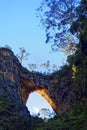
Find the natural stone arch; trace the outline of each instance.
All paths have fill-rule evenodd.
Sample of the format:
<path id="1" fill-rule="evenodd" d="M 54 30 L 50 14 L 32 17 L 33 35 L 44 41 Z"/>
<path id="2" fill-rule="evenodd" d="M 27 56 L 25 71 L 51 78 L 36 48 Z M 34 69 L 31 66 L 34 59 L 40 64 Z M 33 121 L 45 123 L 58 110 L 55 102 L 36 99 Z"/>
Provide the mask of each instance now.
<path id="1" fill-rule="evenodd" d="M 15 111 L 15 110 L 21 115 L 26 115 L 24 116 L 30 115 L 27 113 L 29 113 L 25 105 L 30 93 L 36 91 L 44 97 L 49 103 L 52 107 L 56 113 L 60 114 L 61 113 L 66 113 L 70 111 L 71 110 L 71 106 L 74 102 L 75 97 L 73 92 L 72 85 L 68 86 L 64 80 L 64 79 L 68 80 L 66 78 L 62 78 L 58 79 L 59 78 L 52 78 L 56 76 L 51 75 L 47 76 L 39 73 L 34 72 L 31 72 L 22 66 L 17 58 L 12 51 L 6 48 L 0 48 L 0 79 L 1 89 L 0 98 L 2 98 L 4 97 L 10 101 L 14 102 L 16 107 L 17 108 L 13 110 Z M 71 77 L 71 69 L 69 68 L 65 74 L 63 76 L 67 77 L 66 76 L 67 73 L 68 77 L 68 78 Z M 21 105 L 16 105 L 19 104 Z M 56 84 L 56 88 L 55 86 Z"/>
<path id="2" fill-rule="evenodd" d="M 19 89 L 23 103 L 26 105 L 28 99 L 30 94 L 32 93 L 30 92 L 36 92 L 46 99 L 47 101 L 55 112 L 58 113 L 60 113 L 60 111 L 57 106 L 54 102 L 50 97 L 48 89 L 46 86 L 40 85 L 39 84 L 34 82 L 33 79 L 25 80 L 27 79 L 21 78 L 21 82 L 20 91 Z"/>
<path id="3" fill-rule="evenodd" d="M 35 91 L 45 98 L 51 106 L 56 113 L 60 113 L 60 109 L 57 108 L 59 108 L 56 104 L 55 99 L 53 102 L 52 96 L 49 91 L 49 89 L 52 85 L 49 79 L 47 79 L 47 77 L 42 74 L 28 71 L 27 69 L 22 66 L 17 58 L 12 51 L 6 48 L 0 48 L 1 62 L 0 61 L 1 65 L 0 68 L 1 68 L 0 72 L 2 80 L 4 76 L 5 82 L 4 84 L 3 82 L 3 85 L 6 84 L 6 85 L 9 90 L 9 86 L 11 90 L 9 91 L 8 89 L 9 94 L 6 96 L 10 99 L 8 100 L 14 99 L 14 101 L 15 101 L 17 97 L 17 101 L 19 101 L 19 103 L 26 105 L 26 103 L 30 93 Z M 11 98 L 8 96 L 12 94 Z M 5 91 L 4 87 L 3 87 L 3 91 Z M 12 93 L 9 92 L 11 91 Z M 4 80 L 2 81 L 4 82 Z"/>

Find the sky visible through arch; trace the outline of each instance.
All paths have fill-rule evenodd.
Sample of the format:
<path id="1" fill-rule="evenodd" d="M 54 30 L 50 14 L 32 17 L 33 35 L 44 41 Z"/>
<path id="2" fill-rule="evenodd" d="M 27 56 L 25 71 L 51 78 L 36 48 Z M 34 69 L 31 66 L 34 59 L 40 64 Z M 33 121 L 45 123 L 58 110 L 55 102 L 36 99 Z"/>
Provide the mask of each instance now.
<path id="1" fill-rule="evenodd" d="M 31 115 L 37 115 L 39 111 L 43 108 L 51 109 L 50 110 L 52 113 L 53 109 L 52 108 L 46 100 L 47 99 L 43 99 L 45 98 L 43 97 L 37 93 L 35 92 L 34 92 L 30 94 L 27 102 L 28 109 L 30 110 Z M 32 101 L 33 98 L 35 102 Z"/>
<path id="2" fill-rule="evenodd" d="M 6 45 L 10 46 L 15 54 L 17 54 L 19 53 L 19 49 L 20 47 L 24 47 L 26 50 L 26 51 L 30 53 L 29 59 L 28 60 L 24 62 L 24 66 L 28 67 L 27 66 L 27 64 L 32 64 L 30 63 L 37 64 L 41 64 L 49 60 L 51 63 L 52 64 L 56 64 L 58 67 L 63 65 L 63 61 L 67 60 L 64 54 L 60 52 L 54 53 L 53 52 L 49 53 L 51 50 L 51 49 L 50 45 L 45 44 L 45 33 L 44 28 L 41 28 L 39 19 L 36 16 L 36 12 L 35 10 L 39 7 L 41 0 L 0 0 L 0 46 L 4 46 Z M 36 94 L 32 97 L 32 101 L 30 104 L 31 109 L 33 110 L 35 102 L 38 102 L 38 104 L 40 107 L 39 109 L 43 107 L 43 106 L 40 105 L 41 104 Z M 46 105 L 44 105 L 45 109 L 47 107 L 48 109 L 48 105 L 47 103 L 43 103 Z M 28 104 L 29 106 L 29 101 Z M 49 108 L 50 110 L 50 107 Z"/>

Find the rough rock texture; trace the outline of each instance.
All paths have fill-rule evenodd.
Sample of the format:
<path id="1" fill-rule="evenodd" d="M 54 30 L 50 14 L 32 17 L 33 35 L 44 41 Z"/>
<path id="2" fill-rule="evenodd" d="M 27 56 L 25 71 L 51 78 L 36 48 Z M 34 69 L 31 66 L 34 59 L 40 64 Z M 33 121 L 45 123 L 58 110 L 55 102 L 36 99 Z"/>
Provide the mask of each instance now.
<path id="1" fill-rule="evenodd" d="M 52 74 L 50 77 L 50 82 L 52 83 L 52 87 L 50 88 L 49 89 L 50 94 L 52 99 L 53 99 L 60 110 L 60 113 L 66 113 L 70 112 L 71 109 L 73 104 L 74 104 L 76 99 L 75 100 L 75 96 L 73 90 L 74 88 L 72 82 L 72 75 L 71 68 L 68 67 L 70 66 L 65 66 L 64 70 L 62 71 L 61 69 L 58 73 L 57 71 L 57 75 L 56 77 L 56 73 Z"/>
<path id="2" fill-rule="evenodd" d="M 13 108 L 13 110 L 23 116 L 28 117 L 29 117 L 29 113 L 25 105 L 26 105 L 26 103 L 30 93 L 35 91 L 43 96 L 49 103 L 52 107 L 56 113 L 62 113 L 67 112 L 70 110 L 71 102 L 73 102 L 73 93 L 71 89 L 71 87 L 67 86 L 67 85 L 64 81 L 60 81 L 60 83 L 58 78 L 57 77 L 55 80 L 54 75 L 48 76 L 41 75 L 43 74 L 29 72 L 26 68 L 22 67 L 17 58 L 13 53 L 12 51 L 6 48 L 0 48 L 0 99 L 6 98 L 6 99 L 15 103 L 15 105 Z"/>
<path id="3" fill-rule="evenodd" d="M 0 48 L 0 100 L 2 100 L 6 102 L 7 101 L 10 103 L 8 104 L 13 103 L 14 103 L 13 108 L 12 106 L 12 111 L 16 111 L 14 112 L 17 113 L 22 116 L 28 117 L 30 116 L 29 111 L 28 111 L 26 106 L 23 103 L 20 97 L 19 91 L 20 81 L 19 74 L 19 70 L 18 68 L 22 65 L 20 65 L 18 60 L 13 54 L 13 52 L 8 49 L 2 48 Z"/>

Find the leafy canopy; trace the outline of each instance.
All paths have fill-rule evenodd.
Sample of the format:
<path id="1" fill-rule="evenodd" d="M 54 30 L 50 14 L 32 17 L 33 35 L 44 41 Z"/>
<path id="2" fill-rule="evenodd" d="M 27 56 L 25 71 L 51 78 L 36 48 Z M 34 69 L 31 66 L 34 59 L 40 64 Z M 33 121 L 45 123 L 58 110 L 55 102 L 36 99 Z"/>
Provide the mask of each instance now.
<path id="1" fill-rule="evenodd" d="M 70 51 L 71 54 L 74 50 L 75 51 L 76 47 L 75 43 L 79 42 L 78 41 L 76 37 L 77 36 L 72 35 L 71 31 L 70 33 L 70 28 L 74 20 L 76 19 L 75 14 L 75 10 L 78 5 L 78 4 L 80 0 L 42 0 L 41 5 L 38 9 L 39 15 L 40 16 L 42 25 L 45 27 L 46 35 L 46 43 L 50 43 L 53 50 L 55 51 L 59 49 L 63 50 L 65 52 Z M 73 51 L 71 51 L 71 50 L 73 50 Z"/>

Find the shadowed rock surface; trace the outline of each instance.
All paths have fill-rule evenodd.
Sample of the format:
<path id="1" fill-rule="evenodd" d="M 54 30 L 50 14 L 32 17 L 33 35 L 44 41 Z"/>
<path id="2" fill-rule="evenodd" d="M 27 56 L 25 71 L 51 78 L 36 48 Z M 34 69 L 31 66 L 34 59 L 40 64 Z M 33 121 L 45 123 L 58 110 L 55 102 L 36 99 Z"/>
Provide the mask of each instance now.
<path id="1" fill-rule="evenodd" d="M 55 79 L 54 74 L 48 76 L 38 73 L 34 73 L 27 70 L 26 68 L 22 67 L 22 66 L 17 58 L 13 53 L 12 51 L 6 48 L 0 48 L 0 99 L 4 98 L 3 97 L 10 101 L 14 102 L 15 106 L 13 109 L 14 109 L 14 111 L 23 116 L 28 117 L 29 117 L 29 113 L 25 105 L 26 105 L 26 103 L 30 93 L 35 91 L 45 98 L 49 103 L 52 107 L 56 113 L 65 113 L 69 111 L 70 109 L 71 104 L 73 101 L 73 93 L 71 89 L 70 84 L 67 85 L 66 81 L 60 77 L 61 78 L 57 77 Z M 67 75 L 68 78 L 70 78 L 70 73 L 68 68 L 68 72 L 66 71 L 63 75 L 63 77 Z"/>
<path id="2" fill-rule="evenodd" d="M 23 103 L 20 97 L 19 89 L 20 83 L 19 72 L 18 68 L 20 65 L 17 59 L 13 54 L 13 52 L 8 49 L 2 48 L 0 48 L 0 101 L 1 99 L 6 100 L 10 102 L 14 103 L 14 108 L 13 106 L 12 111 L 14 111 L 20 115 L 22 116 L 29 117 L 30 115 L 26 107 Z"/>

